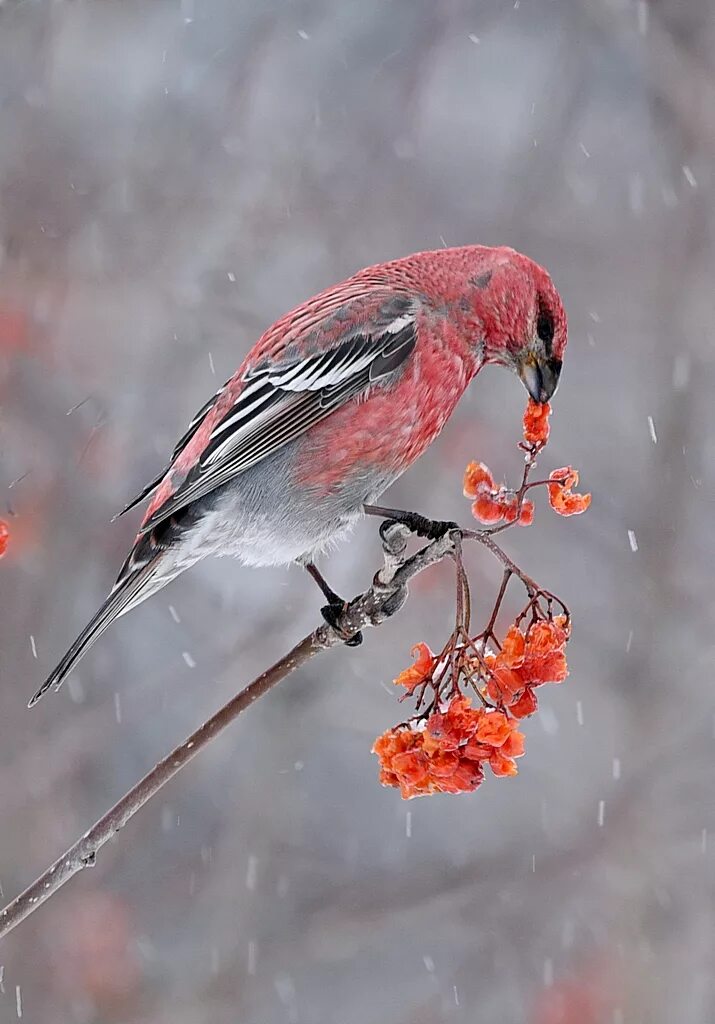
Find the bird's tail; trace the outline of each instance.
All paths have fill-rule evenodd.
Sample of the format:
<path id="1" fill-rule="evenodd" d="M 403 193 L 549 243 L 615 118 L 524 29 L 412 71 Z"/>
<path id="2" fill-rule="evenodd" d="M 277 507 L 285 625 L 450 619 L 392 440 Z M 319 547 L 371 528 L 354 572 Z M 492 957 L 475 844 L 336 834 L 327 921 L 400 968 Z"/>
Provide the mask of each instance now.
<path id="1" fill-rule="evenodd" d="M 154 558 L 120 580 L 91 620 L 74 642 L 58 664 L 29 702 L 28 707 L 32 708 L 48 690 L 53 687 L 57 690 L 67 676 L 83 656 L 112 623 L 118 617 L 142 601 L 171 578 L 156 579 L 159 558 Z"/>

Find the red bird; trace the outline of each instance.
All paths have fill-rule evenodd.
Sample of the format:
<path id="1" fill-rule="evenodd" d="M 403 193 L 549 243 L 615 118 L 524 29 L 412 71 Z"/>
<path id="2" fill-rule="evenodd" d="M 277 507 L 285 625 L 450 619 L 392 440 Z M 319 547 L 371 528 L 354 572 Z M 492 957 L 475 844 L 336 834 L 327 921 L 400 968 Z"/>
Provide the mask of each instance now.
<path id="1" fill-rule="evenodd" d="M 381 514 L 372 503 L 419 457 L 440 432 L 473 377 L 486 363 L 497 363 L 517 372 L 534 401 L 547 402 L 556 390 L 567 340 L 567 324 L 562 302 L 546 270 L 511 248 L 465 247 L 423 252 L 371 267 L 317 295 L 277 321 L 260 337 L 238 370 L 196 415 L 174 450 L 169 466 L 122 511 L 128 511 L 151 493 L 152 497 L 133 547 L 108 598 L 30 702 L 30 707 L 52 686 L 58 687 L 74 665 L 111 623 L 208 554 L 231 554 L 249 566 L 304 563 L 330 601 L 324 612 L 329 622 L 343 605 L 312 563 L 313 556 L 347 533 L 365 511 Z"/>

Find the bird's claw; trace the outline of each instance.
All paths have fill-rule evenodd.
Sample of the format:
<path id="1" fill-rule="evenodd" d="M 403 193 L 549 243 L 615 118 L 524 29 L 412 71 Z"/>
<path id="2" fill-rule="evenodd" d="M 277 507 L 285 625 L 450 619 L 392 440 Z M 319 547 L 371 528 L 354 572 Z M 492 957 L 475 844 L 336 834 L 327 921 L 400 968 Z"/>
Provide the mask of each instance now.
<path id="1" fill-rule="evenodd" d="M 436 540 L 440 539 L 450 532 L 460 530 L 459 524 L 453 521 L 432 520 L 416 512 L 408 512 L 399 520 L 387 520 L 382 523 L 380 529 L 380 537 L 385 540 L 383 532 L 393 523 L 397 521 L 401 523 L 417 536 L 430 540 Z"/>
<path id="2" fill-rule="evenodd" d="M 330 625 L 343 640 L 346 646 L 357 647 L 363 642 L 363 635 L 361 631 L 346 637 L 344 631 L 339 624 L 339 622 L 347 606 L 344 602 L 339 600 L 321 607 L 321 614 L 328 625 Z"/>

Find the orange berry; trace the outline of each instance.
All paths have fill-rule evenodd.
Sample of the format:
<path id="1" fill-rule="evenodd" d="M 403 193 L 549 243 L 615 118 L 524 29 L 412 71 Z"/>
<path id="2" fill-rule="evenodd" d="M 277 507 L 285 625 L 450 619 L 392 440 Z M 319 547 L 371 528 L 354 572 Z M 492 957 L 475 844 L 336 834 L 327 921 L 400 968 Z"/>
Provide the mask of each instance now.
<path id="1" fill-rule="evenodd" d="M 471 739 L 464 748 L 464 754 L 469 758 L 475 761 L 479 761 L 488 760 L 493 753 L 495 748 L 488 744 L 476 742 L 476 739 Z"/>
<path id="2" fill-rule="evenodd" d="M 519 667 L 523 662 L 525 650 L 525 638 L 521 631 L 514 625 L 509 628 L 503 642 L 502 649 L 499 654 L 499 661 L 509 668 L 514 669 Z"/>
<path id="3" fill-rule="evenodd" d="M 524 677 L 519 672 L 509 668 L 505 665 L 495 667 L 491 678 L 488 684 L 488 691 L 491 697 L 501 703 L 511 699 L 514 695 L 522 690 L 526 684 Z M 493 691 L 496 691 L 496 695 L 493 695 Z"/>
<path id="4" fill-rule="evenodd" d="M 486 713 L 478 724 L 475 737 L 478 742 L 497 748 L 502 746 L 510 735 L 512 726 L 503 711 L 492 711 Z"/>
<path id="5" fill-rule="evenodd" d="M 571 489 L 579 483 L 579 473 L 572 467 L 568 466 L 552 471 L 549 479 L 554 482 L 548 484 L 548 493 L 550 506 L 559 514 L 563 516 L 569 516 L 584 513 L 591 504 L 591 494 L 573 494 Z"/>
<path id="6" fill-rule="evenodd" d="M 468 465 L 465 470 L 463 481 L 463 492 L 465 497 L 472 499 L 476 498 L 479 493 L 484 490 L 490 491 L 494 489 L 495 485 L 494 479 L 489 469 L 484 463 L 472 461 Z"/>
<path id="7" fill-rule="evenodd" d="M 504 514 L 502 506 L 489 494 L 484 493 L 479 495 L 472 505 L 472 513 L 475 518 L 486 524 L 491 524 L 499 522 L 504 518 Z"/>
<path id="8" fill-rule="evenodd" d="M 534 519 L 534 503 L 528 499 L 524 499 L 519 516 L 518 524 L 522 526 L 528 526 L 532 524 Z"/>
<path id="9" fill-rule="evenodd" d="M 527 717 L 534 713 L 538 708 L 538 701 L 536 695 L 530 687 L 526 687 L 518 699 L 509 705 L 509 711 L 515 718 L 520 719 Z"/>
<path id="10" fill-rule="evenodd" d="M 549 435 L 549 424 L 548 420 L 551 410 L 549 403 L 538 403 L 530 399 L 523 417 L 523 432 L 524 440 L 530 444 L 545 444 Z"/>
<path id="11" fill-rule="evenodd" d="M 523 733 L 518 730 L 514 729 L 513 730 L 499 749 L 502 754 L 511 758 L 515 758 L 523 756 L 525 749 L 525 737 Z"/>
<path id="12" fill-rule="evenodd" d="M 419 641 L 411 650 L 412 656 L 415 660 L 414 664 L 400 673 L 394 680 L 394 685 L 403 686 L 411 694 L 415 688 L 427 680 L 431 675 L 434 664 L 434 656 L 427 644 Z"/>
<path id="13" fill-rule="evenodd" d="M 526 653 L 532 655 L 543 655 L 560 648 L 565 644 L 567 637 L 564 629 L 554 621 L 544 621 L 535 622 L 528 630 L 526 637 Z"/>
<path id="14" fill-rule="evenodd" d="M 502 515 L 506 523 L 513 523 L 517 518 L 517 502 L 515 496 L 504 500 L 501 504 Z"/>
<path id="15" fill-rule="evenodd" d="M 499 750 L 495 750 L 489 760 L 489 763 L 493 773 L 497 777 L 503 777 L 514 776 L 518 774 L 518 769 L 515 761 L 510 757 L 503 756 Z"/>

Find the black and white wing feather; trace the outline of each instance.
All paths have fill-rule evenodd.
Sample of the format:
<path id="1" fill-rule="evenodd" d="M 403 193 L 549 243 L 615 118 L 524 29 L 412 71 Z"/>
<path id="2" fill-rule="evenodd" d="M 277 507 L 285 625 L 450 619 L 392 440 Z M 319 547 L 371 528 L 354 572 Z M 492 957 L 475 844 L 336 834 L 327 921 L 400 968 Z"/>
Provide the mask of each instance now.
<path id="1" fill-rule="evenodd" d="M 142 525 L 141 532 L 146 533 L 180 509 L 213 491 L 290 442 L 351 399 L 393 374 L 411 354 L 416 342 L 415 315 L 410 311 L 402 313 L 372 332 L 355 333 L 333 347 L 305 358 L 258 366 L 248 371 L 243 380 L 244 385 L 234 403 L 216 424 L 198 461 L 175 492 Z M 186 435 L 190 439 L 204 415 L 203 410 Z"/>
<path id="2" fill-rule="evenodd" d="M 195 415 L 189 424 L 186 431 L 175 445 L 169 464 L 128 503 L 116 514 L 112 518 L 111 522 L 113 522 L 138 505 L 158 487 L 168 472 L 172 464 L 192 439 L 202 423 L 204 418 L 224 391 L 230 380 L 230 378 L 205 404 Z"/>

